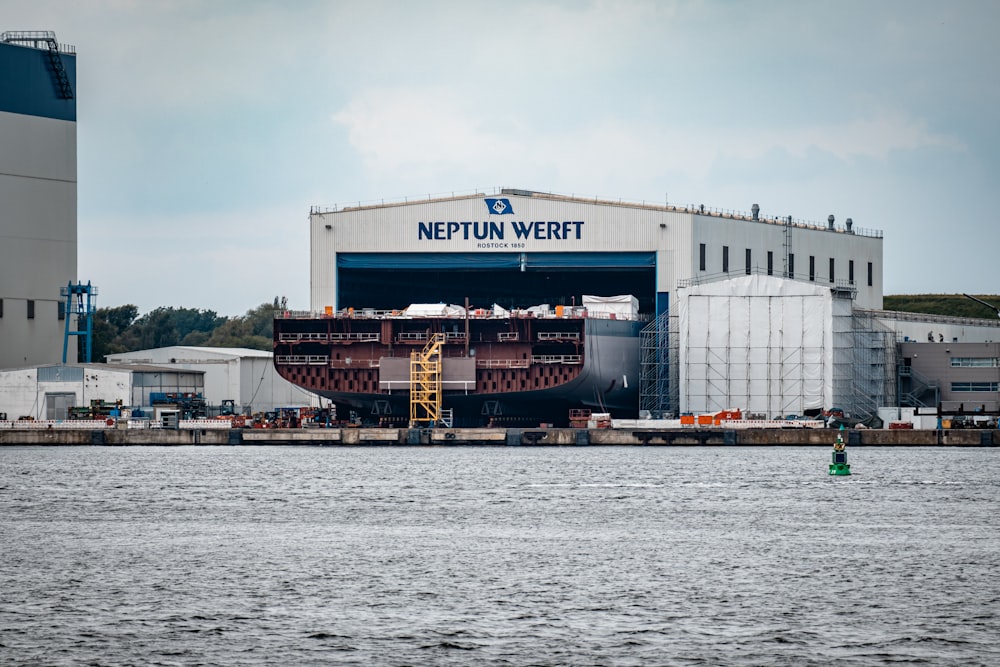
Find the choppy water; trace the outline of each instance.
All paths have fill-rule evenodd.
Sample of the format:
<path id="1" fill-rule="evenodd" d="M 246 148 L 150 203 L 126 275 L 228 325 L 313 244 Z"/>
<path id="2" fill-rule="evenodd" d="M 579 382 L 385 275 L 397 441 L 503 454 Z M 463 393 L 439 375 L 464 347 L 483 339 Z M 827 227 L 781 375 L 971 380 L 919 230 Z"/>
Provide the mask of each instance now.
<path id="1" fill-rule="evenodd" d="M 286 447 L 62 448 L 0 448 L 0 663 L 7 665 L 336 665 L 868 665 L 902 662 L 937 665 L 1000 665 L 1000 451 L 987 449 L 852 449 L 852 478 L 828 478 L 829 450 L 814 448 L 290 448 Z"/>

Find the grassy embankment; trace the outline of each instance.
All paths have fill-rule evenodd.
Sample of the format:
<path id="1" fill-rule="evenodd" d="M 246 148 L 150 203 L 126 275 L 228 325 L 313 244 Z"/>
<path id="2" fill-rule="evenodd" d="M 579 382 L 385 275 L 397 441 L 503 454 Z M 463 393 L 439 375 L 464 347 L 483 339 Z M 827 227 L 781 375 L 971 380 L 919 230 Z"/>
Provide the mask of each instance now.
<path id="1" fill-rule="evenodd" d="M 915 294 L 911 295 L 884 295 L 882 307 L 886 310 L 962 317 L 996 319 L 998 315 L 995 311 L 960 294 Z M 977 298 L 1000 307 L 1000 295 L 985 295 L 973 294 Z"/>

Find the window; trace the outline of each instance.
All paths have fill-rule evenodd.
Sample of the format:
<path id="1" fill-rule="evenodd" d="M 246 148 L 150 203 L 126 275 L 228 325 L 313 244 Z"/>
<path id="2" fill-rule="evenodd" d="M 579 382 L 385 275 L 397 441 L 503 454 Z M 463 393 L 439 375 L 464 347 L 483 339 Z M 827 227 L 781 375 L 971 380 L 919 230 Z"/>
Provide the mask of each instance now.
<path id="1" fill-rule="evenodd" d="M 729 269 L 729 250 L 728 246 L 723 246 L 722 260 L 723 272 L 728 273 Z"/>
<path id="2" fill-rule="evenodd" d="M 34 300 L 27 300 L 27 319 L 35 319 L 35 304 Z"/>
<path id="3" fill-rule="evenodd" d="M 706 270 L 706 246 L 703 242 L 699 247 L 699 268 L 702 272 Z"/>
<path id="4" fill-rule="evenodd" d="M 849 277 L 848 275 L 849 282 L 852 286 L 854 283 L 854 261 L 849 259 L 848 269 Z"/>
<path id="5" fill-rule="evenodd" d="M 1000 359 L 996 358 L 982 357 L 951 357 L 950 361 L 952 367 L 989 367 L 993 368 L 1000 367 Z"/>
<path id="6" fill-rule="evenodd" d="M 0 299 L 0 318 L 4 317 L 3 316 L 3 299 Z"/>
<path id="7" fill-rule="evenodd" d="M 809 281 L 815 281 L 815 256 L 809 256 Z"/>
<path id="8" fill-rule="evenodd" d="M 773 275 L 773 251 L 767 251 L 767 275 Z"/>
<path id="9" fill-rule="evenodd" d="M 57 302 L 58 310 L 58 321 L 65 321 L 65 302 L 61 301 Z"/>
<path id="10" fill-rule="evenodd" d="M 958 393 L 993 392 L 1000 390 L 1000 383 L 996 382 L 951 382 L 951 391 Z"/>
<path id="11" fill-rule="evenodd" d="M 834 284 L 835 280 L 835 259 L 830 257 L 829 262 L 829 282 Z"/>
<path id="12" fill-rule="evenodd" d="M 752 260 L 751 259 L 751 249 L 747 248 L 745 251 L 745 271 L 746 275 L 750 275 L 751 273 Z"/>
<path id="13" fill-rule="evenodd" d="M 795 257 L 793 253 L 788 253 L 788 273 L 787 278 L 791 279 L 794 278 L 794 261 Z"/>
<path id="14" fill-rule="evenodd" d="M 873 286 L 873 263 L 868 261 L 867 270 L 867 284 L 869 287 Z"/>

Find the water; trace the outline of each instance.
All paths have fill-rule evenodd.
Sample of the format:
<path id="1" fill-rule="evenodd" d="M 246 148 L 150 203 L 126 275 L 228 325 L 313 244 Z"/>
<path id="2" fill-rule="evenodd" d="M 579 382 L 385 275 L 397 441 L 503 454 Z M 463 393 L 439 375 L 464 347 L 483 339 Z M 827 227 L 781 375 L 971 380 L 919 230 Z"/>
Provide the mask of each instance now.
<path id="1" fill-rule="evenodd" d="M 0 663 L 7 665 L 427 665 L 872 665 L 901 662 L 941 665 L 1000 665 L 1000 482 L 996 473 L 1000 451 L 988 449 L 852 449 L 853 477 L 827 477 L 827 448 L 294 448 L 284 447 L 68 448 L 0 447 Z"/>

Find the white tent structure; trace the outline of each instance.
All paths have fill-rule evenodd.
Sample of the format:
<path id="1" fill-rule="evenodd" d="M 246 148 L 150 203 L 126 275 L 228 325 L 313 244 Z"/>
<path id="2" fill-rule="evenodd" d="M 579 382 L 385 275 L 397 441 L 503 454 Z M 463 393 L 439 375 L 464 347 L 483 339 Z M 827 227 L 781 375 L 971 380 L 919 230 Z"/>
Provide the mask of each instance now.
<path id="1" fill-rule="evenodd" d="M 711 413 L 730 408 L 773 417 L 850 404 L 854 361 L 854 339 L 851 298 L 825 286 L 762 275 L 748 276 L 679 288 L 677 310 L 679 321 L 679 406 L 682 413 Z"/>
<path id="2" fill-rule="evenodd" d="M 639 312 L 638 299 L 632 295 L 621 295 L 605 297 L 583 294 L 582 299 L 582 304 L 591 316 L 627 319 L 636 319 Z"/>

